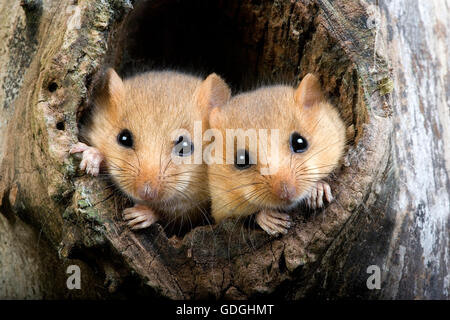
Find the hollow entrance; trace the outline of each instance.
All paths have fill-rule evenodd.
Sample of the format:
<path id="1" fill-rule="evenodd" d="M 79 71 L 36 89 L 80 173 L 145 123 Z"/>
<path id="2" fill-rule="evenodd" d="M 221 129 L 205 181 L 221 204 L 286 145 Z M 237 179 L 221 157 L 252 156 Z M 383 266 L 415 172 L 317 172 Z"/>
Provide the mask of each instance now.
<path id="1" fill-rule="evenodd" d="M 139 1 L 134 10 L 127 18 L 117 39 L 119 44 L 115 49 L 116 54 L 114 63 L 124 74 L 149 68 L 161 68 L 165 67 L 205 73 L 216 72 L 225 78 L 236 89 L 247 89 L 255 84 L 258 80 L 277 77 L 289 82 L 293 81 L 297 75 L 306 40 L 310 36 L 313 29 L 312 20 L 317 10 L 314 6 L 302 8 L 309 15 L 303 15 L 302 21 L 291 24 L 288 16 L 294 10 L 295 4 L 289 3 L 274 5 L 272 1 L 207 1 L 203 0 L 187 1 Z"/>
<path id="2" fill-rule="evenodd" d="M 361 97 L 356 68 L 336 40 L 331 37 L 321 23 L 321 15 L 319 7 L 315 2 L 301 2 L 257 0 L 231 1 L 193 0 L 164 0 L 148 1 L 142 0 L 136 2 L 135 7 L 115 29 L 109 41 L 110 50 L 106 63 L 113 66 L 123 76 L 149 70 L 169 68 L 204 75 L 215 72 L 224 78 L 235 92 L 252 89 L 262 84 L 283 83 L 295 85 L 310 71 L 318 76 L 329 99 L 339 110 L 348 127 L 350 127 L 348 138 L 351 144 L 360 136 L 362 125 L 366 120 L 365 108 Z"/>
<path id="3" fill-rule="evenodd" d="M 358 73 L 356 66 L 342 48 L 345 44 L 339 42 L 327 32 L 332 29 L 330 15 L 325 14 L 323 2 L 255 0 L 232 1 L 216 0 L 167 0 L 135 1 L 135 8 L 119 23 L 111 26 L 108 52 L 104 63 L 114 67 L 123 76 L 151 69 L 174 68 L 184 71 L 206 74 L 213 72 L 220 73 L 236 92 L 279 81 L 294 85 L 309 72 L 316 74 L 330 100 L 339 110 L 349 129 L 347 138 L 350 146 L 361 140 L 362 150 L 370 142 L 378 146 L 380 139 L 361 139 L 363 124 L 367 122 L 367 108 L 364 101 L 364 78 L 368 76 Z M 331 246 L 345 241 L 345 227 L 351 228 L 348 218 L 357 214 L 360 199 L 368 193 L 368 183 L 362 188 L 360 182 L 369 181 L 372 171 L 366 170 L 364 159 L 352 168 L 343 167 L 335 175 L 339 177 L 330 183 L 336 200 L 325 209 L 324 214 L 316 214 L 306 218 L 301 215 L 293 215 L 295 223 L 288 234 L 279 239 L 272 238 L 263 232 L 249 232 L 247 237 L 242 236 L 240 227 L 233 221 L 225 221 L 219 225 L 198 227 L 181 237 L 168 238 L 159 225 L 155 224 L 140 232 L 135 232 L 126 226 L 115 203 L 107 201 L 98 203 L 105 209 L 107 237 L 114 249 L 144 281 L 160 295 L 175 298 L 229 298 L 234 299 L 268 294 L 293 280 L 305 283 L 315 278 L 315 272 L 325 255 L 334 250 Z M 346 19 L 336 26 L 344 29 L 348 27 Z M 340 8 L 335 8 L 334 16 L 343 17 Z M 348 15 L 355 21 L 360 21 L 360 15 Z M 366 61 L 355 60 L 359 67 Z M 365 150 L 379 150 L 372 145 Z M 359 175 L 367 178 L 357 182 Z M 379 156 L 375 151 L 367 156 Z M 372 128 L 368 122 L 367 133 Z"/>

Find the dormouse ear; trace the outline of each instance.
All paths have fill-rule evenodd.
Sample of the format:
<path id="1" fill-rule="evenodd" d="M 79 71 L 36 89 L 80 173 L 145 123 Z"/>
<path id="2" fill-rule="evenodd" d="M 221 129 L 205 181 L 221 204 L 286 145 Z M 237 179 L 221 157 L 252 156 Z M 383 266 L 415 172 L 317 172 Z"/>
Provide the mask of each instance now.
<path id="1" fill-rule="evenodd" d="M 220 114 L 221 110 L 220 107 L 215 107 L 213 108 L 212 108 L 209 114 L 209 123 L 211 128 L 218 128 L 219 126 L 220 118 Z"/>
<path id="2" fill-rule="evenodd" d="M 105 77 L 106 75 L 106 81 L 105 83 L 108 91 L 109 97 L 112 101 L 116 103 L 120 103 L 120 101 L 123 97 L 125 91 L 123 82 L 114 69 L 110 68 L 106 71 Z"/>
<path id="3" fill-rule="evenodd" d="M 231 96 L 231 90 L 223 79 L 216 74 L 212 72 L 201 84 L 198 92 L 197 99 L 198 103 L 200 107 L 209 109 L 217 107 L 221 107 L 227 103 Z"/>
<path id="4" fill-rule="evenodd" d="M 114 69 L 108 68 L 104 74 L 104 76 L 101 82 L 101 87 L 97 89 L 96 96 L 97 94 L 97 102 L 104 104 L 106 103 L 110 106 L 116 106 L 120 104 L 123 97 L 125 91 L 123 82 L 119 76 Z"/>
<path id="5" fill-rule="evenodd" d="M 317 103 L 323 101 L 324 99 L 320 83 L 317 77 L 310 73 L 308 73 L 302 80 L 295 92 L 294 98 L 296 103 L 303 108 L 309 108 L 313 107 Z"/>

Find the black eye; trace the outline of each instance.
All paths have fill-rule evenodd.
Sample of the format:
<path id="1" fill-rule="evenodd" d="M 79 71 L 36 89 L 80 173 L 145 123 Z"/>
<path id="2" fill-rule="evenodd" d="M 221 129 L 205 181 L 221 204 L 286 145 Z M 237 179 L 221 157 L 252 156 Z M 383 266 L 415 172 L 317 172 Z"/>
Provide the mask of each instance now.
<path id="1" fill-rule="evenodd" d="M 193 144 L 189 139 L 188 137 L 184 136 L 180 136 L 175 143 L 174 149 L 174 153 L 180 157 L 187 156 L 193 153 L 194 149 L 194 145 Z"/>
<path id="2" fill-rule="evenodd" d="M 302 153 L 306 151 L 308 147 L 308 143 L 306 139 L 303 137 L 297 132 L 293 132 L 291 135 L 290 140 L 290 146 L 292 151 L 296 153 Z"/>
<path id="3" fill-rule="evenodd" d="M 127 129 L 124 129 L 118 134 L 117 139 L 118 143 L 123 146 L 127 148 L 132 148 L 133 146 L 133 137 L 131 132 Z"/>
<path id="4" fill-rule="evenodd" d="M 247 150 L 238 150 L 236 154 L 235 163 L 235 167 L 240 170 L 243 170 L 248 168 L 251 166 L 249 153 L 248 152 Z"/>

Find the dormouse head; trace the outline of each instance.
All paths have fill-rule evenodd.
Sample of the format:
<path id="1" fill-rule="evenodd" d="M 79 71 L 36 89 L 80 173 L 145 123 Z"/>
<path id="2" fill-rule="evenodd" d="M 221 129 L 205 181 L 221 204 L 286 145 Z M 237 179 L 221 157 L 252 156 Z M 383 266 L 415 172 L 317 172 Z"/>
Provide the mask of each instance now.
<path id="1" fill-rule="evenodd" d="M 211 188 L 221 180 L 213 177 L 227 176 L 227 188 L 257 207 L 286 209 L 293 206 L 303 199 L 318 181 L 329 175 L 337 165 L 343 154 L 345 143 L 345 126 L 336 109 L 325 101 L 318 78 L 311 74 L 307 74 L 296 89 L 286 86 L 276 86 L 264 87 L 254 91 L 238 95 L 231 99 L 227 105 L 221 108 L 214 108 L 210 114 L 210 128 L 217 128 L 228 143 L 223 144 L 222 164 L 215 164 L 210 166 Z"/>
<path id="2" fill-rule="evenodd" d="M 151 202 L 169 206 L 182 200 L 186 202 L 206 191 L 203 184 L 206 174 L 205 164 L 196 164 L 193 157 L 202 152 L 202 140 L 194 141 L 194 130 L 198 130 L 200 135 L 208 128 L 208 116 L 211 108 L 221 106 L 227 102 L 230 97 L 230 90 L 224 81 L 214 73 L 203 80 L 193 76 L 171 71 L 151 72 L 141 74 L 125 80 L 121 79 L 112 68 L 106 72 L 102 88 L 96 94 L 90 127 L 86 130 L 89 142 L 99 149 L 105 156 L 109 173 L 120 189 L 137 202 Z"/>

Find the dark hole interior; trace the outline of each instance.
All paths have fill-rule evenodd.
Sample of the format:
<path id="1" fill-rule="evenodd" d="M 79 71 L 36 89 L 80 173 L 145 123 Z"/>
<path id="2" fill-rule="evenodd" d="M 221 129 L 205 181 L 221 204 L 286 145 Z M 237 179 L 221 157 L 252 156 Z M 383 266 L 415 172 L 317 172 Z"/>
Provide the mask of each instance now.
<path id="1" fill-rule="evenodd" d="M 65 130 L 65 123 L 64 121 L 60 121 L 58 122 L 57 122 L 56 126 L 57 130 L 61 130 L 61 131 Z"/>
<path id="2" fill-rule="evenodd" d="M 50 92 L 55 92 L 58 88 L 58 84 L 54 82 L 51 82 L 48 86 L 49 93 Z"/>
<path id="3" fill-rule="evenodd" d="M 208 73 L 215 72 L 225 77 L 229 81 L 235 84 L 239 83 L 243 73 L 254 72 L 257 65 L 248 63 L 250 52 L 237 52 L 233 50 L 235 46 L 245 46 L 241 39 L 242 35 L 239 28 L 225 12 L 207 2 L 190 2 L 182 1 L 168 9 L 168 3 L 153 10 L 150 6 L 137 12 L 130 26 L 131 35 L 125 43 L 129 56 L 121 66 L 124 71 L 135 70 L 143 67 L 158 68 L 171 68 L 180 69 L 196 73 Z M 241 57 L 244 53 L 247 57 Z"/>
<path id="4" fill-rule="evenodd" d="M 290 28 L 289 21 L 280 19 L 294 7 L 291 3 L 281 5 L 278 12 L 274 11 L 273 1 L 240 1 L 170 0 L 168 1 L 141 1 L 136 4 L 135 9 L 124 22 L 115 50 L 116 54 L 113 63 L 124 76 L 139 71 L 151 69 L 172 68 L 193 73 L 206 75 L 214 71 L 225 78 L 235 91 L 254 87 L 261 82 L 281 81 L 291 83 L 297 78 L 305 38 L 313 25 L 298 26 L 300 39 L 289 39 L 296 34 L 289 34 Z M 267 41 L 267 37 L 285 38 L 286 43 L 272 47 Z M 277 16 L 281 23 L 280 29 L 270 31 L 272 15 Z M 275 60 L 284 58 L 283 65 L 274 66 Z"/>

